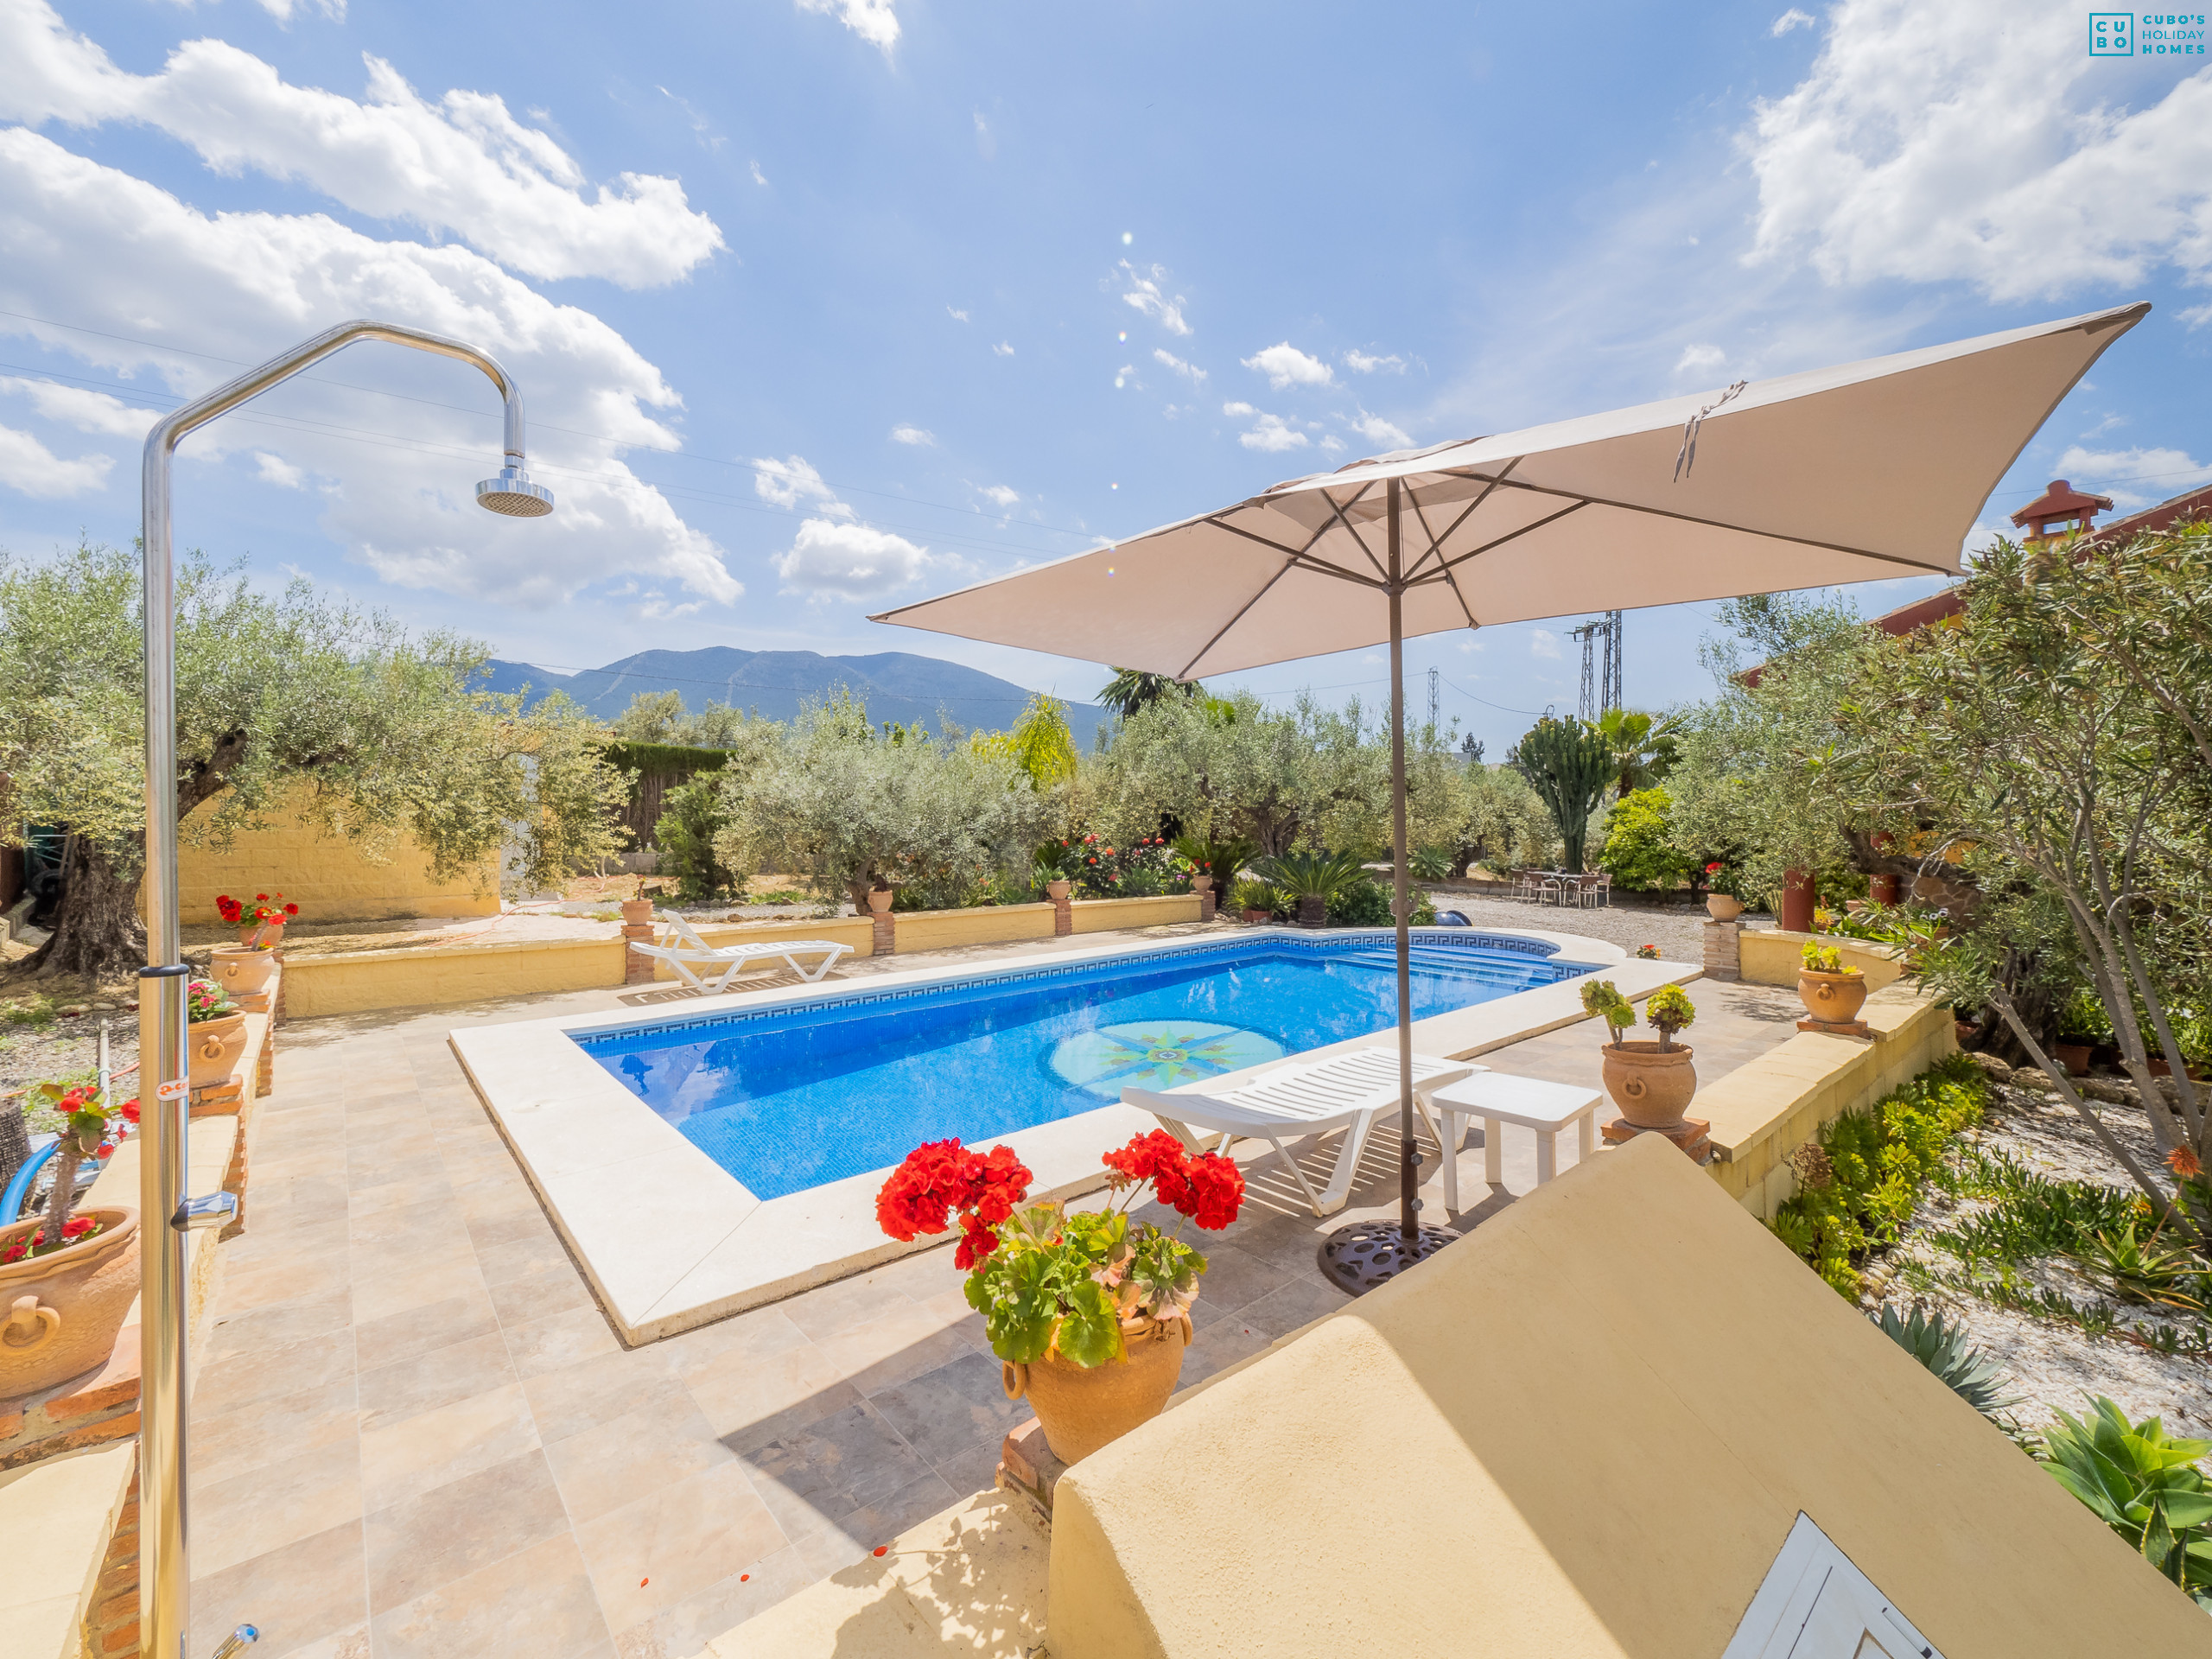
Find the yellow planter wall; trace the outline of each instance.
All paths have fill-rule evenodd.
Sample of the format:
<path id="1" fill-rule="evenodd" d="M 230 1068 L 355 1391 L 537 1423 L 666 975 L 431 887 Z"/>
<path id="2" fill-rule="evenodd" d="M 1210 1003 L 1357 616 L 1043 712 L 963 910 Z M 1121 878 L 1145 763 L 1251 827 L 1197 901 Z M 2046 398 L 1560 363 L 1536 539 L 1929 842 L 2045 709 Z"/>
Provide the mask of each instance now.
<path id="1" fill-rule="evenodd" d="M 285 1001 L 288 1017 L 306 1018 L 409 1007 L 440 1005 L 621 985 L 624 982 L 624 944 L 620 938 L 419 948 L 327 957 L 296 957 L 286 962 Z"/>
<path id="2" fill-rule="evenodd" d="M 1744 928 L 1738 935 L 1740 974 L 1744 980 L 1764 984 L 1795 986 L 1798 979 L 1802 946 L 1809 941 L 1837 948 L 1845 964 L 1859 968 L 1871 991 L 1882 989 L 1903 977 L 1904 969 L 1893 948 L 1849 938 L 1767 929 Z"/>
<path id="3" fill-rule="evenodd" d="M 1072 906 L 1073 932 L 1079 934 L 1129 928 L 1193 923 L 1201 919 L 1200 900 L 1195 893 L 1185 893 L 1144 898 L 1075 901 Z"/>
<path id="4" fill-rule="evenodd" d="M 194 842 L 192 830 L 216 804 L 210 801 L 191 815 L 180 838 L 178 865 L 181 920 L 187 925 L 219 922 L 214 899 L 220 894 L 249 899 L 257 892 L 280 893 L 301 906 L 302 918 L 320 922 L 369 920 L 396 917 L 452 917 L 499 913 L 497 856 L 451 882 L 433 880 L 426 854 L 410 840 L 402 839 L 389 863 L 372 863 L 346 839 L 325 837 L 316 828 L 280 811 L 272 813 L 270 828 L 240 831 L 226 851 Z"/>
<path id="5" fill-rule="evenodd" d="M 1054 907 L 1050 902 L 1013 906 L 981 906 L 963 910 L 894 913 L 896 950 L 901 954 L 976 944 L 1054 937 Z"/>

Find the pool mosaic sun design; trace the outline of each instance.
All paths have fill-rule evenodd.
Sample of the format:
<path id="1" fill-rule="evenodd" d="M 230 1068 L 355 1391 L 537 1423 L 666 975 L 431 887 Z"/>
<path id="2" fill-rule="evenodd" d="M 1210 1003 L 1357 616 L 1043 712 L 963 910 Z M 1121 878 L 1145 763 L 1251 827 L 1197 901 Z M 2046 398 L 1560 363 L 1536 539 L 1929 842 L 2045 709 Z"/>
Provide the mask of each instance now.
<path id="1" fill-rule="evenodd" d="M 1167 1021 L 1109 1026 L 1068 1038 L 1056 1046 L 1050 1060 L 1053 1071 L 1070 1084 L 1107 1100 L 1117 1099 L 1123 1085 L 1160 1090 L 1282 1058 L 1284 1046 L 1261 1033 L 1239 1027 L 1198 1022 Z"/>

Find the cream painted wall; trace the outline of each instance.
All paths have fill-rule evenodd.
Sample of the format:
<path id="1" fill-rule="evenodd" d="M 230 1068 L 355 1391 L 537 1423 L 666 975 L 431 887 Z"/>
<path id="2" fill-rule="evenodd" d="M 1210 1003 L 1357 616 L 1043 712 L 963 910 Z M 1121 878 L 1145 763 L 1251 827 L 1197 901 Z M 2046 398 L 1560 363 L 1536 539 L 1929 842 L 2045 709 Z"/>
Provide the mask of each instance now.
<path id="1" fill-rule="evenodd" d="M 443 884 L 430 878 L 428 857 L 411 840 L 403 840 L 388 863 L 372 863 L 350 841 L 329 837 L 282 810 L 272 813 L 270 828 L 239 832 L 228 849 L 219 850 L 194 839 L 192 830 L 213 808 L 211 801 L 192 815 L 179 839 L 179 889 L 181 921 L 189 925 L 219 921 L 214 901 L 219 893 L 247 898 L 258 892 L 281 893 L 301 906 L 302 921 L 359 921 L 389 918 L 495 915 L 499 912 L 496 856 L 487 857 L 477 871 Z"/>
<path id="2" fill-rule="evenodd" d="M 1949 1659 L 2076 1659 L 2093 1655 L 2212 1656 L 2212 1622 L 2004 1437 L 1885 1337 L 1661 1137 L 1647 1135 L 1523 1197 L 1430 1262 L 1180 1398 L 1164 1415 L 1084 1460 L 1056 1488 L 1047 1625 L 1053 1659 L 1168 1659 L 1168 1656 L 1525 1655 L 1553 1659 L 1715 1659 L 1802 1510 Z"/>

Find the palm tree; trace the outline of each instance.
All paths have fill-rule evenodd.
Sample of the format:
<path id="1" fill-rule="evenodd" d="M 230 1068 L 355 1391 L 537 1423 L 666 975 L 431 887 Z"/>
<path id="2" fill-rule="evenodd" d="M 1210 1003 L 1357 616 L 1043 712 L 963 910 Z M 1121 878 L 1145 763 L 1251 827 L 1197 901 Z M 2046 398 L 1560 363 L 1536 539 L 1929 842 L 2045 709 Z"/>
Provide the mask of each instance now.
<path id="1" fill-rule="evenodd" d="M 1618 791 L 1622 796 L 1658 784 L 1671 770 L 1678 759 L 1681 716 L 1670 714 L 1657 715 L 1617 708 L 1605 710 L 1594 726 L 1612 752 L 1618 772 Z"/>
<path id="2" fill-rule="evenodd" d="M 1149 705 L 1173 694 L 1192 698 L 1204 695 L 1200 682 L 1179 680 L 1171 676 L 1117 667 L 1113 680 L 1096 695 L 1100 703 L 1125 720 Z"/>

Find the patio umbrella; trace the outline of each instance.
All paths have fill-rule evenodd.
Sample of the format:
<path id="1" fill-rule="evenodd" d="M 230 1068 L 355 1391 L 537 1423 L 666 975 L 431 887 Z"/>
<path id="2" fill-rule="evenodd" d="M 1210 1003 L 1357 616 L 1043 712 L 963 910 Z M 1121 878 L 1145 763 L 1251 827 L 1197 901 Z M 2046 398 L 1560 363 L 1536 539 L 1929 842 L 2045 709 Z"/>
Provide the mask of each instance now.
<path id="1" fill-rule="evenodd" d="M 2151 309 L 2143 302 L 2058 321 L 1490 436 L 1385 454 L 1274 486 L 1262 493 L 1128 540 L 886 613 L 872 620 L 1189 678 L 1389 644 L 1402 1170 L 1398 1223 L 1340 1229 L 1323 1251 L 1339 1281 L 1363 1288 L 1441 1247 L 1452 1235 L 1420 1227 L 1412 1096 L 1402 643 L 1407 637 L 1575 613 L 1961 570 L 1961 545 L 1991 492 L 2052 410 L 2108 346 Z"/>

